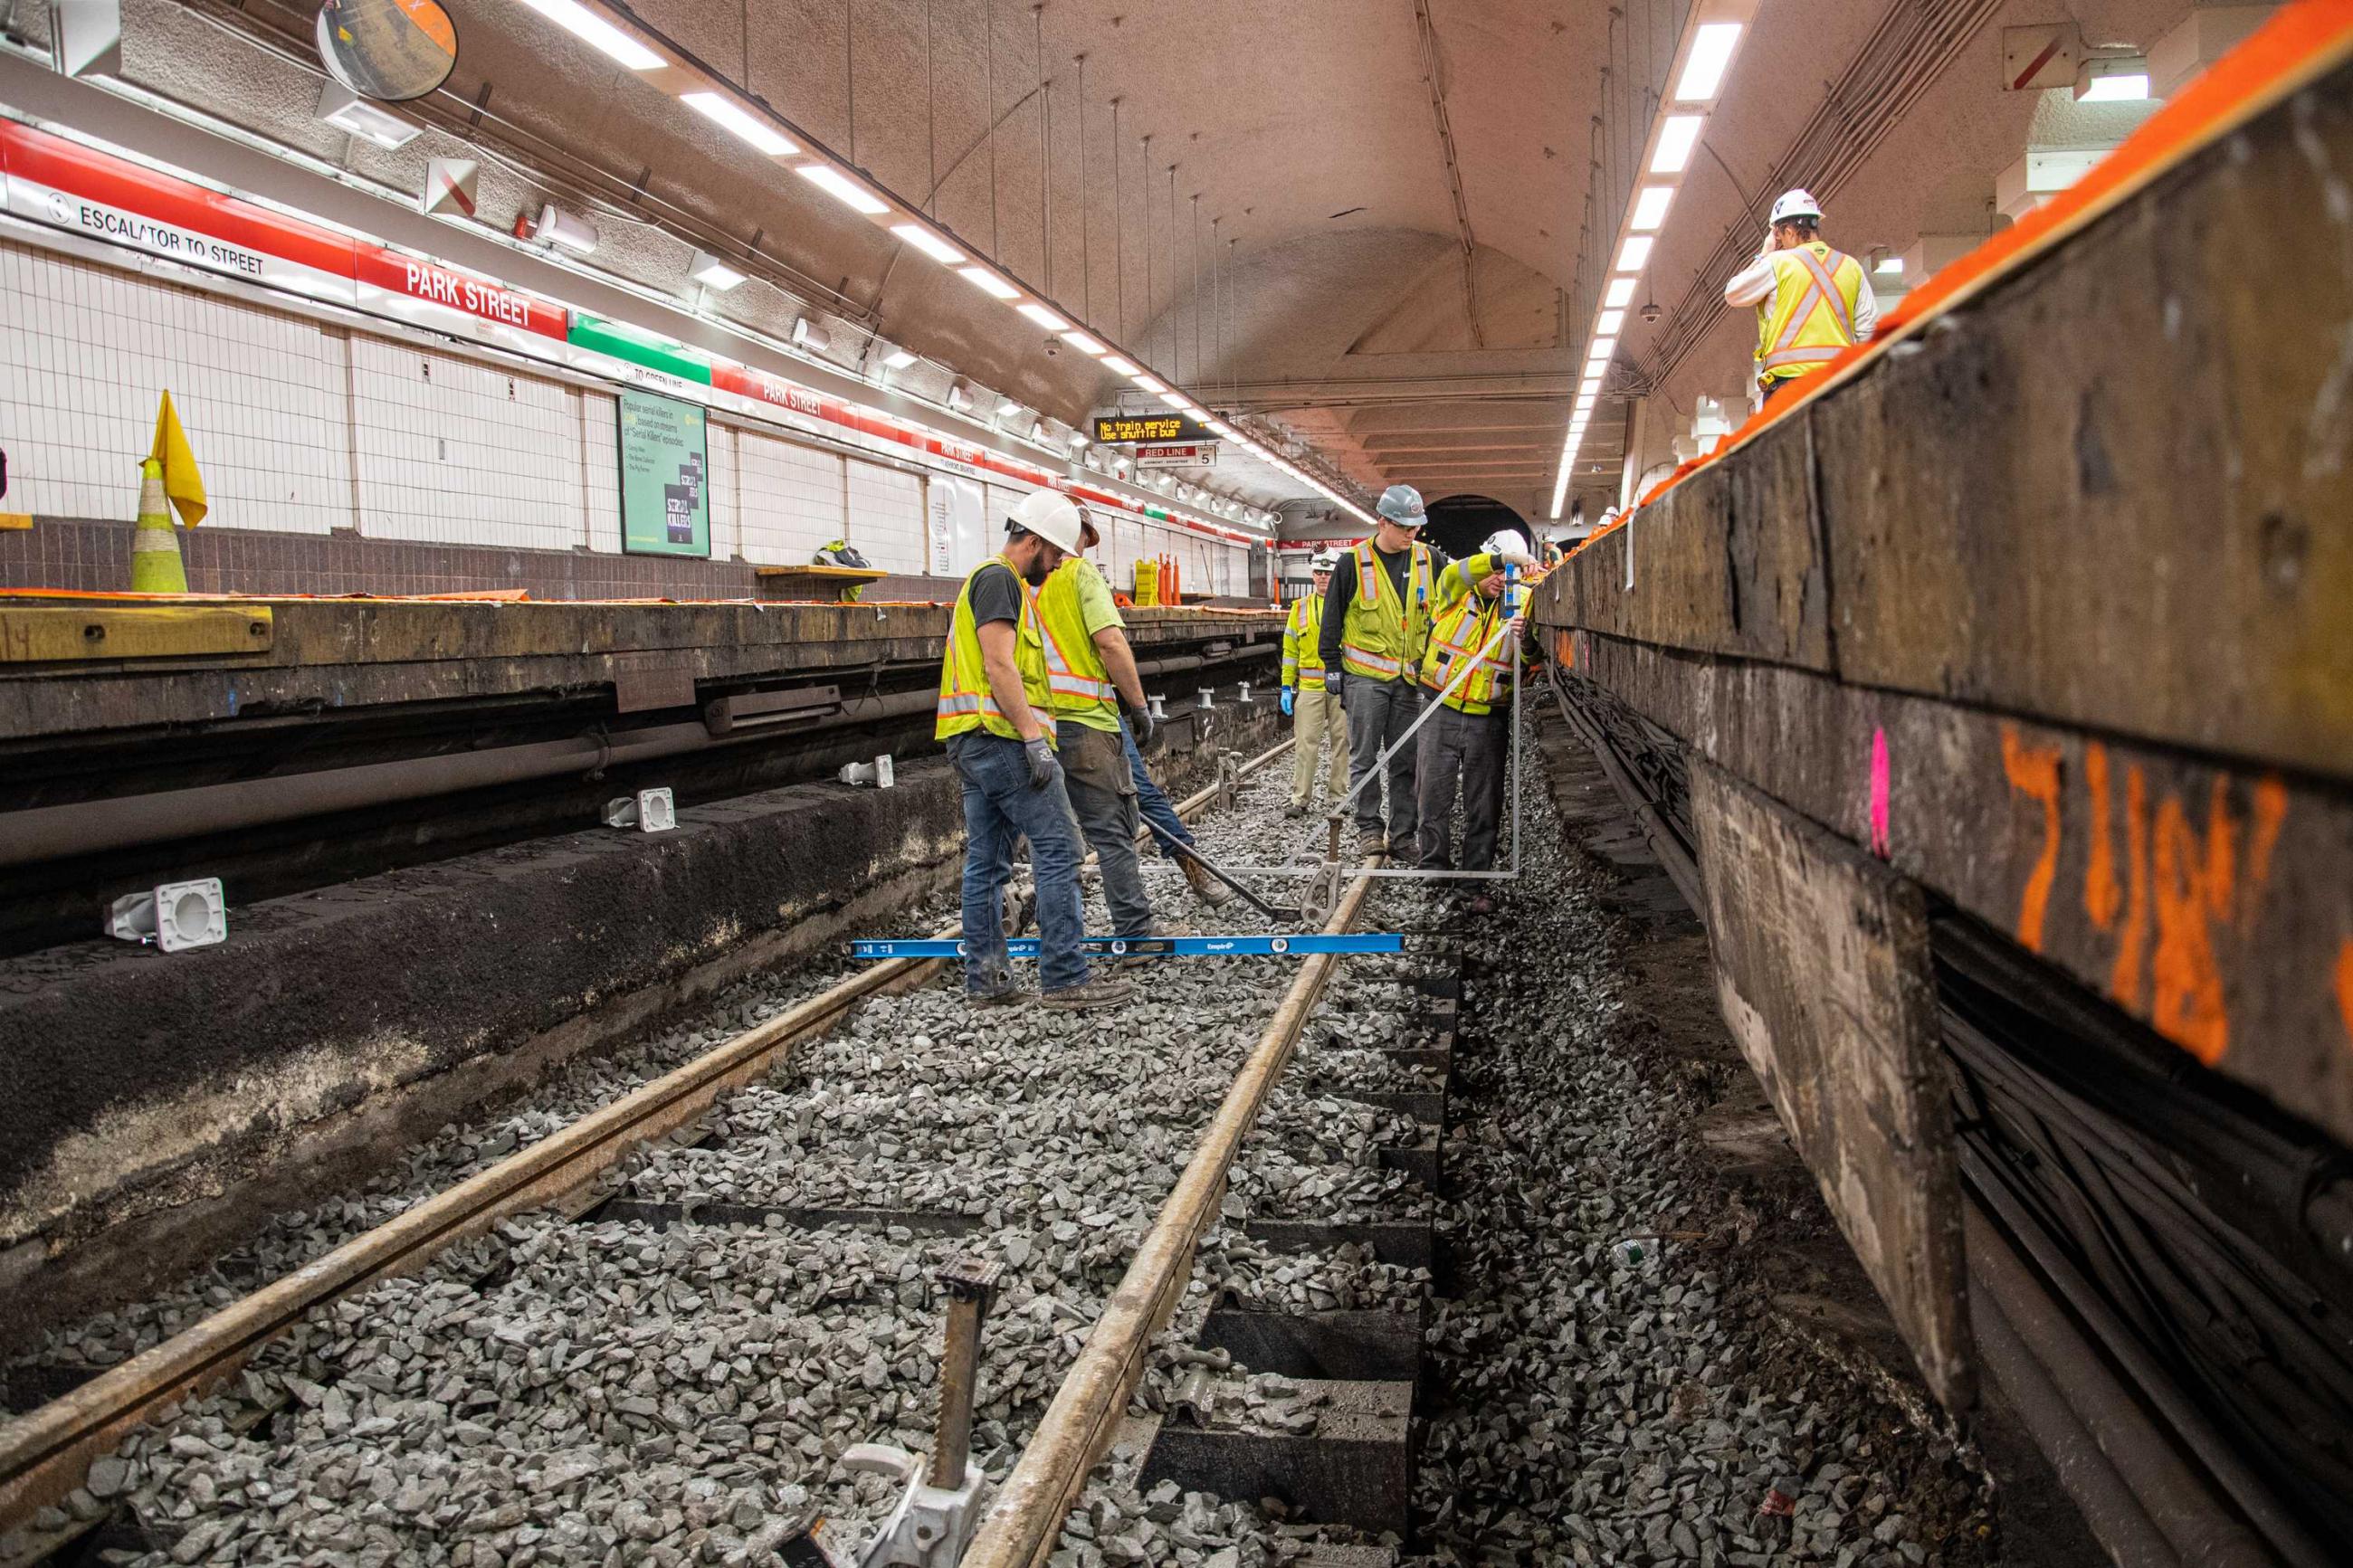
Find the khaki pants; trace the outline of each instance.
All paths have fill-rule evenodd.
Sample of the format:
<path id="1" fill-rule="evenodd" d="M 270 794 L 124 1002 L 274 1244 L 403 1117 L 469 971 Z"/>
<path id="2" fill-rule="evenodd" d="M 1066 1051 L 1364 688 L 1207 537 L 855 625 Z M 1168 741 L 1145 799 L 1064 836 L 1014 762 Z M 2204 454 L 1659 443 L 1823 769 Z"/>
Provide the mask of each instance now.
<path id="1" fill-rule="evenodd" d="M 1328 750 L 1330 759 L 1327 770 L 1329 793 L 1335 802 L 1345 793 L 1348 778 L 1349 749 L 1345 716 L 1340 704 L 1327 690 L 1299 688 L 1294 694 L 1294 731 L 1296 739 L 1292 805 L 1305 806 L 1313 795 L 1319 756 Z"/>

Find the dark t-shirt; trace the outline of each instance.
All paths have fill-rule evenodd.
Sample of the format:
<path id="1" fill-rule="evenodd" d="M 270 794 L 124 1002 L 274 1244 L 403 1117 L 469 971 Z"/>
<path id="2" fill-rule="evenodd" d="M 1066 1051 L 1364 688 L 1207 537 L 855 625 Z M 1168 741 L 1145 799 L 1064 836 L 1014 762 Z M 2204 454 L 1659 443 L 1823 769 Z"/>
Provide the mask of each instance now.
<path id="1" fill-rule="evenodd" d="M 982 565 L 971 581 L 969 599 L 976 626 L 996 622 L 1020 623 L 1022 604 L 1022 585 L 1013 571 L 1000 563 L 993 562 Z"/>

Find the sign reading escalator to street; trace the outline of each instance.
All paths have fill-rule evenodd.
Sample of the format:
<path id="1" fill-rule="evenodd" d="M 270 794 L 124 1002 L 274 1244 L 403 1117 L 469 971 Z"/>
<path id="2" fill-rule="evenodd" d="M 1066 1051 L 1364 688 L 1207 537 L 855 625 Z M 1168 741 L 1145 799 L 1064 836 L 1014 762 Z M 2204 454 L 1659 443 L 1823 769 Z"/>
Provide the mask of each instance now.
<path id="1" fill-rule="evenodd" d="M 702 557 L 710 556 L 706 414 L 699 405 L 646 393 L 624 391 L 619 395 L 618 450 L 623 547 L 627 552 Z"/>

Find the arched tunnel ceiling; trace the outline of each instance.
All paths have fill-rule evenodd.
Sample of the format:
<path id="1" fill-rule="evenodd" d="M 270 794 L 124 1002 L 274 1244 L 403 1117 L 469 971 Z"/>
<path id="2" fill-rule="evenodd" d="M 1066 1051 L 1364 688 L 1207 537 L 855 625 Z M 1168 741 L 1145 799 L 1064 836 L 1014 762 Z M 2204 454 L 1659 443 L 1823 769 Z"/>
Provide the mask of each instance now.
<path id="1" fill-rule="evenodd" d="M 1586 328 L 1567 307 L 1612 5 L 1601 0 L 633 0 L 630 14 L 886 187 L 1218 409 L 1274 416 L 1367 489 L 1400 479 L 1436 493 L 1478 492 L 1541 519 Z M 450 0 L 462 44 L 453 79 L 416 110 L 431 129 L 397 153 L 353 140 L 314 118 L 319 81 L 307 0 L 126 0 L 126 78 L 401 189 L 421 188 L 425 159 L 484 148 L 482 217 L 501 225 L 551 197 L 588 210 L 602 236 L 597 265 L 684 296 L 696 244 L 750 258 L 758 281 L 705 305 L 777 337 L 811 307 L 830 321 L 829 356 L 857 366 L 879 335 L 1070 422 L 1120 398 L 1124 384 L 871 226 L 516 0 Z M 1643 287 L 1665 307 L 1709 293 L 1698 272 L 1725 232 L 1752 228 L 1767 174 L 1879 18 L 1916 0 L 1765 0 Z M 2024 146 L 2037 98 L 1997 90 L 2000 25 L 2051 19 L 2038 0 L 2006 0 L 1833 204 L 1830 237 L 1855 250 L 1961 226 L 1989 226 L 1992 176 Z M 1740 391 L 1749 328 L 1727 312 L 1661 384 L 1663 421 L 1687 423 L 1695 394 Z M 2182 0 L 2090 0 L 2069 8 L 2091 39 L 2146 44 L 2179 16 Z M 1624 410 L 1612 400 L 1596 414 L 1576 479 L 1589 512 L 1615 490 Z M 1297 490 L 1263 470 L 1224 477 L 1262 502 Z M 1620 365 L 1637 366 L 1672 319 L 1624 335 Z"/>

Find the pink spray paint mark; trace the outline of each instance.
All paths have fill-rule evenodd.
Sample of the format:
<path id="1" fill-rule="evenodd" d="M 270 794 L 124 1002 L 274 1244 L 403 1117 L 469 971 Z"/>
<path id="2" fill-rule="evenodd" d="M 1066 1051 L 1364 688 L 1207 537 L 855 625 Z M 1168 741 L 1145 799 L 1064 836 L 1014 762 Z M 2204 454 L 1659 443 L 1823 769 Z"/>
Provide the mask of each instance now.
<path id="1" fill-rule="evenodd" d="M 1891 795 L 1889 751 L 1883 728 L 1874 728 L 1872 753 L 1869 807 L 1872 852 L 1883 859 L 1889 858 L 1892 852 L 1890 827 Z"/>

